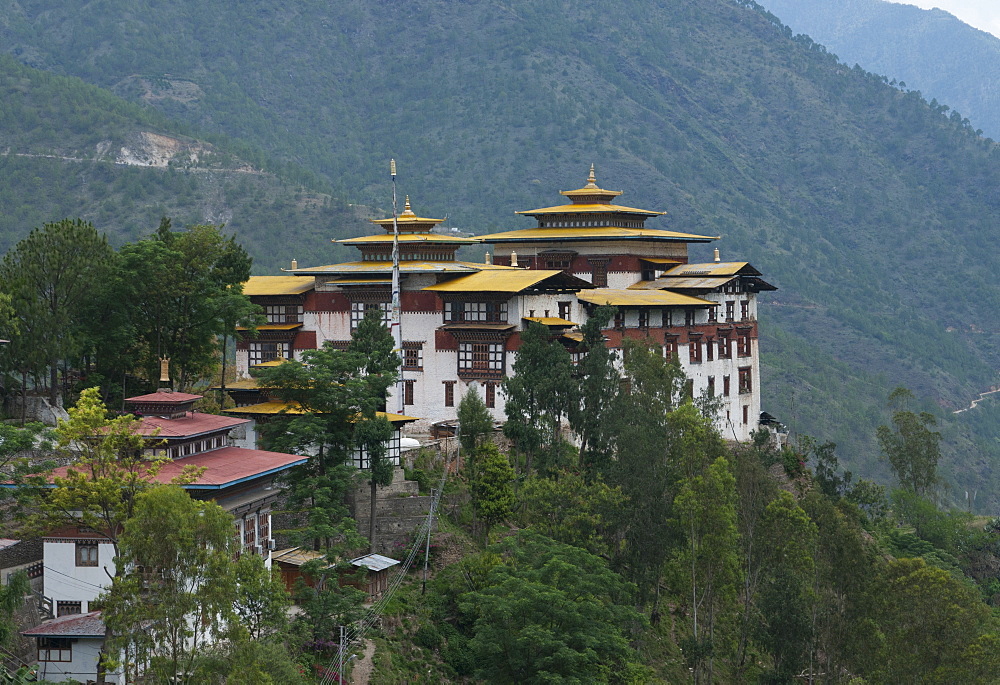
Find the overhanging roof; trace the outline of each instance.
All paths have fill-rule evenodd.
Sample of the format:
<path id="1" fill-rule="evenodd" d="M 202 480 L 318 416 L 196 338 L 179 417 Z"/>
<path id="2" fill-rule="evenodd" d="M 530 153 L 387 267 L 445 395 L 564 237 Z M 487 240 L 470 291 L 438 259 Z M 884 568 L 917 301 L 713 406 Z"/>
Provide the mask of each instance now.
<path id="1" fill-rule="evenodd" d="M 541 214 L 582 213 L 619 213 L 640 215 L 650 217 L 662 215 L 666 212 L 653 211 L 613 204 L 574 204 L 569 204 L 536 209 L 519 211 L 514 213 L 530 216 Z M 564 194 L 572 193 L 576 191 L 564 191 Z"/>
<path id="2" fill-rule="evenodd" d="M 223 410 L 228 413 L 254 415 L 275 415 L 282 414 L 299 415 L 307 413 L 301 406 L 295 403 L 289 403 L 278 401 L 270 401 L 251 405 Z M 407 423 L 418 421 L 419 418 L 400 414 L 385 412 L 375 412 L 379 416 L 383 416 L 392 423 Z"/>
<path id="3" fill-rule="evenodd" d="M 517 268 L 493 264 L 476 263 L 457 261 L 400 261 L 400 272 L 404 274 L 413 273 L 473 273 L 486 270 L 504 270 Z M 357 261 L 295 270 L 294 273 L 301 275 L 322 276 L 334 276 L 338 275 L 391 273 L 393 266 L 391 261 Z"/>
<path id="4" fill-rule="evenodd" d="M 281 295 L 299 295 L 314 288 L 314 281 L 294 276 L 252 276 L 243 286 L 243 294 L 250 296 Z"/>
<path id="5" fill-rule="evenodd" d="M 753 275 L 758 276 L 762 274 L 746 262 L 711 262 L 707 263 L 697 263 L 681 264 L 665 272 L 663 276 L 703 276 L 716 277 L 742 275 Z"/>
<path id="6" fill-rule="evenodd" d="M 697 307 L 701 308 L 717 306 L 717 303 L 704 299 L 662 290 L 619 290 L 602 288 L 578 293 L 577 298 L 582 301 L 597 305 L 630 306 L 674 306 Z"/>
<path id="7" fill-rule="evenodd" d="M 537 270 L 516 269 L 496 271 L 497 270 L 483 271 L 422 288 L 426 291 L 439 292 L 492 292 L 515 293 L 535 287 L 551 287 L 565 289 L 575 289 L 594 288 L 592 284 L 576 277 L 558 270 Z"/>
<path id="8" fill-rule="evenodd" d="M 429 233 L 404 233 L 400 232 L 399 237 L 399 243 L 432 243 L 455 244 L 465 244 L 478 242 L 475 238 Z M 391 245 L 393 241 L 393 235 L 390 233 L 336 240 L 332 241 L 347 244 L 371 244 L 386 243 Z"/>
<path id="9" fill-rule="evenodd" d="M 480 242 L 489 243 L 544 241 L 548 242 L 555 241 L 624 241 L 639 240 L 644 241 L 693 242 L 709 242 L 719 237 L 706 236 L 661 230 L 642 228 L 606 227 L 595 227 L 551 228 L 547 227 L 527 229 L 484 235 L 477 238 Z"/>

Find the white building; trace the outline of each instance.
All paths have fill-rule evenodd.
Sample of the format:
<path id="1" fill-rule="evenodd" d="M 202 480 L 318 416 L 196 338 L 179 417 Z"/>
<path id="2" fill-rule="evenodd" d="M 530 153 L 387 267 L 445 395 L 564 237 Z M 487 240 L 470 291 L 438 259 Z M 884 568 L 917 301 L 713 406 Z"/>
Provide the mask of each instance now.
<path id="1" fill-rule="evenodd" d="M 620 192 L 598 188 L 592 167 L 586 186 L 562 193 L 570 203 L 517 213 L 536 218 L 536 227 L 469 238 L 434 233 L 441 220 L 418 217 L 407 204 L 398 221 L 400 256 L 403 351 L 403 408 L 421 419 L 411 427 L 420 433 L 455 421 L 458 401 L 470 386 L 476 388 L 498 421 L 504 420 L 503 379 L 510 375 L 527 321 L 543 323 L 570 348 L 580 339 L 574 330 L 601 304 L 613 304 L 619 311 L 606 335 L 609 347 L 618 348 L 625 338 L 650 338 L 662 346 L 666 355 L 676 357 L 692 382 L 693 394 L 714 394 L 722 403 L 716 425 L 726 438 L 744 441 L 758 425 L 760 407 L 757 293 L 776 289 L 759 278 L 761 274 L 745 262 L 688 263 L 688 244 L 710 242 L 717 238 L 646 227 L 646 221 L 663 213 L 613 204 Z M 374 220 L 383 233 L 340 241 L 360 248 L 359 261 L 289 270 L 295 277 L 253 277 L 245 290 L 265 310 L 269 320 L 258 338 L 246 338 L 238 343 L 237 366 L 245 375 L 251 366 L 280 357 L 295 358 L 326 343 L 345 348 L 367 309 L 380 308 L 388 321 L 391 305 L 393 219 Z M 457 260 L 458 247 L 476 242 L 492 245 L 495 253 L 484 264 Z M 388 406 L 399 407 L 398 398 L 391 397 Z"/>

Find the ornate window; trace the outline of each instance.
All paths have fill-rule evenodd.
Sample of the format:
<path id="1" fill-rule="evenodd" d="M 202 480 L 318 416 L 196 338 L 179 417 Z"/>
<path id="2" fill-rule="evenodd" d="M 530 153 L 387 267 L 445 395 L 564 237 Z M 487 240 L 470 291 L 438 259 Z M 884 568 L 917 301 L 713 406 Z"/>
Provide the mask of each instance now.
<path id="1" fill-rule="evenodd" d="M 363 319 L 367 311 L 374 309 L 381 309 L 382 313 L 382 322 L 384 326 L 389 327 L 391 322 L 392 310 L 392 306 L 390 302 L 370 302 L 355 301 L 351 303 L 350 325 L 352 333 Z"/>
<path id="2" fill-rule="evenodd" d="M 503 342 L 460 342 L 458 350 L 458 370 L 460 377 L 479 376 L 485 376 L 498 377 L 503 375 L 504 370 L 505 352 Z"/>
<path id="3" fill-rule="evenodd" d="M 415 380 L 404 380 L 404 390 L 403 394 L 404 398 L 404 405 L 410 406 L 414 404 L 414 388 Z"/>
<path id="4" fill-rule="evenodd" d="M 487 382 L 485 385 L 485 403 L 487 408 L 495 408 L 496 402 L 496 384 L 492 382 Z"/>
<path id="5" fill-rule="evenodd" d="M 702 352 L 701 337 L 691 337 L 689 344 L 689 359 L 691 363 L 701 363 L 702 359 Z"/>
<path id="6" fill-rule="evenodd" d="M 406 370 L 422 370 L 423 366 L 423 350 L 422 352 L 423 343 L 419 342 L 403 342 L 403 353 L 402 368 Z"/>
<path id="7" fill-rule="evenodd" d="M 288 344 L 283 342 L 263 341 L 250 341 L 248 348 L 249 366 L 253 366 L 280 358 L 287 358 Z"/>
<path id="8" fill-rule="evenodd" d="M 76 567 L 94 567 L 98 566 L 99 546 L 97 543 L 89 542 L 76 542 Z"/>
<path id="9" fill-rule="evenodd" d="M 751 367 L 741 367 L 739 370 L 739 394 L 752 393 L 752 371 Z"/>
<path id="10" fill-rule="evenodd" d="M 456 381 L 443 381 L 444 391 L 444 407 L 451 407 L 455 406 L 454 398 Z"/>
<path id="11" fill-rule="evenodd" d="M 751 356 L 751 338 L 749 334 L 742 334 L 737 337 L 737 355 L 740 357 L 747 357 Z"/>
<path id="12" fill-rule="evenodd" d="M 592 284 L 598 287 L 607 287 L 608 279 L 608 259 L 591 259 L 590 261 L 592 269 Z"/>
<path id="13" fill-rule="evenodd" d="M 731 322 L 734 320 L 735 312 L 735 301 L 726 301 L 725 305 L 726 307 L 726 322 Z"/>
<path id="14" fill-rule="evenodd" d="M 445 323 L 506 323 L 508 315 L 507 301 L 483 301 L 461 302 L 453 301 L 445 303 L 444 316 Z"/>
<path id="15" fill-rule="evenodd" d="M 264 314 L 269 324 L 302 323 L 303 307 L 299 305 L 264 305 Z"/>

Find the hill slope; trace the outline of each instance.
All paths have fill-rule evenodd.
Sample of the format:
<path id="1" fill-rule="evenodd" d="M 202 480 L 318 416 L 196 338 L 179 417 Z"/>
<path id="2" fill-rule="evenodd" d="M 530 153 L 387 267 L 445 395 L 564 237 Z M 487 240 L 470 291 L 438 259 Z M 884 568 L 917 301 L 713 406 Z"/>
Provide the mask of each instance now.
<path id="1" fill-rule="evenodd" d="M 867 70 L 899 80 L 958 111 L 989 136 L 1000 139 L 1000 87 L 997 83 L 997 75 L 1000 70 L 1000 39 L 970 26 L 941 9 L 924 10 L 914 6 L 875 0 L 765 0 L 763 4 L 796 32 L 805 33 L 835 53 L 848 64 L 858 63 Z"/>
<path id="2" fill-rule="evenodd" d="M 391 155 L 400 160 L 400 192 L 411 194 L 416 210 L 477 232 L 528 225 L 510 212 L 549 203 L 555 190 L 577 186 L 593 161 L 603 186 L 624 189 L 628 204 L 669 211 L 655 227 L 722 235 L 721 254 L 748 258 L 781 288 L 762 309 L 765 407 L 802 431 L 839 442 L 846 460 L 864 474 L 885 474 L 872 437 L 883 400 L 894 385 L 905 384 L 940 407 L 951 449 L 949 467 L 959 488 L 993 489 L 989 466 L 1000 459 L 995 440 L 1000 414 L 986 402 L 973 412 L 949 414 L 997 382 L 1000 298 L 993 284 L 1000 258 L 985 248 L 995 239 L 1000 173 L 997 147 L 975 135 L 967 124 L 880 78 L 845 66 L 809 39 L 796 38 L 774 18 L 751 3 L 707 0 L 661 3 L 631 0 L 604 6 L 566 0 L 386 2 L 223 3 L 210 0 L 161 3 L 114 0 L 71 8 L 37 0 L 7 0 L 0 35 L 11 52 L 32 65 L 83 77 L 155 105 L 196 125 L 249 141 L 325 176 L 339 190 L 369 205 L 388 197 L 386 162 Z M 300 263 L 324 262 L 325 255 L 297 254 Z M 250 244 L 257 256 L 281 242 Z"/>
<path id="3" fill-rule="evenodd" d="M 175 123 L 154 110 L 142 108 L 76 78 L 59 77 L 27 67 L 4 55 L 0 59 L 0 207 L 0 250 L 5 250 L 36 226 L 65 217 L 80 217 L 91 221 L 115 243 L 137 239 L 155 230 L 161 216 L 173 216 L 176 225 L 199 223 L 225 223 L 258 257 L 258 269 L 274 270 L 308 248 L 311 253 L 326 246 L 330 232 L 359 231 L 363 223 L 355 210 L 326 195 L 305 191 L 300 185 L 261 170 L 258 165 L 266 162 L 261 154 L 247 145 L 214 145 L 186 134 L 192 127 Z M 337 250 L 326 249 L 331 260 Z M 275 242 L 276 232 L 284 237 Z"/>

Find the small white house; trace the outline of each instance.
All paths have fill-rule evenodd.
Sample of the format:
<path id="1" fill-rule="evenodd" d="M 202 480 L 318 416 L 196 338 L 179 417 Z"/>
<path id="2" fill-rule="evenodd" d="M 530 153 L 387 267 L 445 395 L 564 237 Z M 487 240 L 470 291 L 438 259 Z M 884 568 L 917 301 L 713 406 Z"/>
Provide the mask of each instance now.
<path id="1" fill-rule="evenodd" d="M 49 682 L 83 682 L 92 681 L 97 673 L 100 653 L 105 637 L 105 627 L 99 611 L 83 614 L 62 616 L 23 632 L 24 636 L 35 638 L 37 644 L 38 678 Z M 106 674 L 107 683 L 122 684 L 121 673 L 110 672 Z"/>

